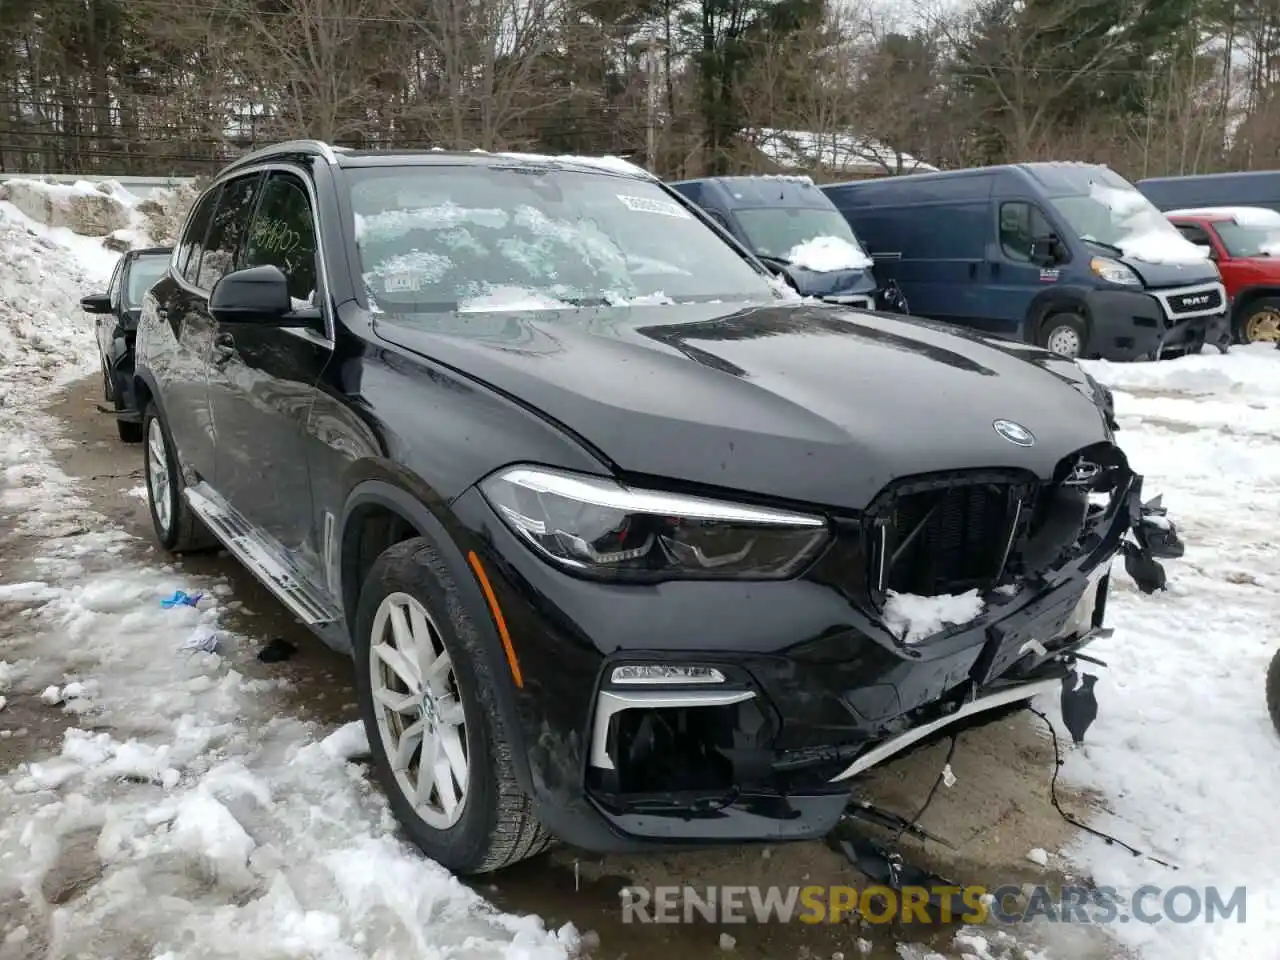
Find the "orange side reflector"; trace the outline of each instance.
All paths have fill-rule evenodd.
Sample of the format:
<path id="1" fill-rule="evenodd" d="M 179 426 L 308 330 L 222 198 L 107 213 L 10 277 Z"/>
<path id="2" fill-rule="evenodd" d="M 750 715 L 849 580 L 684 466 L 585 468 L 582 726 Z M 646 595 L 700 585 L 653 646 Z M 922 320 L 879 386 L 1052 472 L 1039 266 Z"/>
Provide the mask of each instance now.
<path id="1" fill-rule="evenodd" d="M 479 582 L 493 617 L 503 645 L 513 679 L 518 688 L 523 688 L 522 674 L 516 656 L 511 638 L 502 612 L 490 582 L 475 551 L 469 551 L 467 559 Z"/>

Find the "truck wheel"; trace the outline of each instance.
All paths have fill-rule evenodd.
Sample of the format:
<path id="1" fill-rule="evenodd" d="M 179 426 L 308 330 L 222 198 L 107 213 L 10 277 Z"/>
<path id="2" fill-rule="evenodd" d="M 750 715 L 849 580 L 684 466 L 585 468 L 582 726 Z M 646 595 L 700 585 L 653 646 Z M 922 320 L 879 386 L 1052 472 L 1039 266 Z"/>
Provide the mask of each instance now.
<path id="1" fill-rule="evenodd" d="M 465 875 L 497 870 L 544 851 L 551 843 L 514 776 L 512 753 L 495 699 L 496 685 L 507 680 L 493 675 L 475 625 L 444 561 L 425 538 L 412 538 L 388 548 L 376 559 L 361 588 L 353 637 L 359 705 L 378 777 L 394 813 L 408 836 L 426 855 L 451 871 Z"/>
<path id="2" fill-rule="evenodd" d="M 1266 687 L 1266 697 L 1269 714 L 1278 733 L 1280 733 L 1280 651 L 1276 652 L 1270 664 L 1267 676 Z"/>
<path id="3" fill-rule="evenodd" d="M 1280 298 L 1261 298 L 1252 302 L 1242 311 L 1237 320 L 1237 336 L 1241 343 L 1267 342 L 1274 343 L 1280 342 Z"/>
<path id="4" fill-rule="evenodd" d="M 182 492 L 184 485 L 169 432 L 155 404 L 151 402 L 147 407 L 142 423 L 144 465 L 149 509 L 157 539 L 166 550 L 177 553 L 193 551 L 211 546 L 216 542 L 192 510 Z"/>
<path id="5" fill-rule="evenodd" d="M 1083 318 L 1074 313 L 1057 313 L 1049 316 L 1040 325 L 1039 345 L 1058 355 L 1073 359 L 1082 357 L 1087 338 L 1087 326 Z"/>

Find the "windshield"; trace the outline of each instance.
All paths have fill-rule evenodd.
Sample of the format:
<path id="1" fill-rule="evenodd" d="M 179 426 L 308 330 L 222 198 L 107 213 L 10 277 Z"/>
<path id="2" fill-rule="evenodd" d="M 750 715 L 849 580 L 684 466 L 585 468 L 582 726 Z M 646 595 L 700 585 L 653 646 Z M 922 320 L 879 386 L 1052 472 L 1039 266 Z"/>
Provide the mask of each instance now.
<path id="1" fill-rule="evenodd" d="M 1080 239 L 1093 241 L 1134 259 L 1152 262 L 1195 262 L 1205 260 L 1204 255 L 1185 239 L 1157 208 L 1133 186 L 1113 174 L 1103 182 L 1101 177 L 1087 184 L 1087 192 L 1051 196 L 1052 205 Z"/>
<path id="2" fill-rule="evenodd" d="M 759 255 L 809 266 L 805 261 L 814 259 L 811 248 L 822 247 L 839 249 L 844 255 L 836 269 L 852 269 L 869 267 L 871 263 L 842 214 L 835 210 L 794 207 L 769 207 L 764 208 L 739 209 L 734 212 L 754 252 Z"/>
<path id="3" fill-rule="evenodd" d="M 1280 224 L 1269 226 L 1258 224 L 1249 224 L 1227 221 L 1217 221 L 1213 225 L 1231 257 L 1236 258 L 1267 256 L 1275 256 L 1280 254 Z"/>
<path id="4" fill-rule="evenodd" d="M 141 256 L 134 260 L 129 269 L 127 288 L 125 292 L 125 305 L 127 309 L 139 309 L 143 296 L 165 273 L 170 257 L 166 254 L 162 255 Z"/>
<path id="5" fill-rule="evenodd" d="M 529 167 L 435 166 L 353 169 L 351 194 L 356 241 L 371 309 L 388 312 L 507 310 L 553 310 L 585 305 L 616 305 L 779 298 L 771 281 L 656 184 L 612 175 Z"/>

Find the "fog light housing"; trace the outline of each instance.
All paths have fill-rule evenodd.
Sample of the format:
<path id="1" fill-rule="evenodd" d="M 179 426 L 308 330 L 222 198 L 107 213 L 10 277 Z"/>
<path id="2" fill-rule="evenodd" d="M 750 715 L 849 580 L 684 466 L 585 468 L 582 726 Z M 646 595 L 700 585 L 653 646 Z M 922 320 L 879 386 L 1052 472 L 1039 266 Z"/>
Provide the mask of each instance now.
<path id="1" fill-rule="evenodd" d="M 713 667 L 660 664 L 630 664 L 613 668 L 610 678 L 611 683 L 617 685 L 650 685 L 661 684 L 684 685 L 717 684 L 726 682 L 726 678 L 721 671 Z"/>

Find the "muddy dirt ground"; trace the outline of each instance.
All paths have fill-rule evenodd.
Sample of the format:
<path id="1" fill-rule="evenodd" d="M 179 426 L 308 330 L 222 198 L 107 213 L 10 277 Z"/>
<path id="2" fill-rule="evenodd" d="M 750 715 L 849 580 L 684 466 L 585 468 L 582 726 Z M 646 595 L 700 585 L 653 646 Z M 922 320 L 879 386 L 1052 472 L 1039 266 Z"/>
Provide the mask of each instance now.
<path id="1" fill-rule="evenodd" d="M 867 881 L 833 845 L 805 844 L 627 857 L 602 857 L 563 848 L 476 885 L 503 909 L 539 913 L 552 925 L 569 921 L 600 936 L 596 957 L 692 960 L 719 954 L 722 925 L 639 925 L 622 923 L 618 891 L 626 885 L 825 884 L 867 885 Z M 1062 874 L 1030 863 L 1026 854 L 1035 847 L 1053 852 L 1072 839 L 1073 830 L 1055 810 L 1048 795 L 1054 760 L 1053 745 L 1038 718 L 1023 712 L 962 733 L 951 763 L 955 784 L 941 787 L 919 825 L 954 844 L 954 849 L 907 839 L 899 845 L 909 862 L 927 865 L 957 883 L 1063 883 Z M 101 380 L 90 376 L 60 393 L 46 410 L 60 421 L 64 436 L 54 452 L 61 469 L 81 484 L 81 496 L 114 524 L 141 539 L 121 556 L 156 562 L 145 501 L 134 493 L 143 483 L 140 446 L 120 443 L 112 420 L 96 411 Z M 296 681 L 298 712 L 333 726 L 356 718 L 348 662 L 313 639 L 264 588 L 225 554 L 183 559 L 178 566 L 196 576 L 227 576 L 241 605 L 234 628 L 261 641 L 281 636 L 299 649 L 286 663 L 264 664 L 249 656 L 235 667 L 249 674 L 285 673 Z M 841 925 L 753 925 L 734 928 L 734 955 L 747 959 L 857 956 L 856 937 L 872 941 L 872 957 L 898 957 L 895 941 L 924 943 L 949 956 L 954 928 L 862 926 L 856 921 Z M 858 785 L 859 795 L 899 813 L 914 815 L 939 775 L 949 744 L 946 738 L 880 768 Z M 62 729 L 75 718 L 40 707 L 32 697 L 12 696 L 0 726 L 0 770 L 56 752 Z M 1069 955 L 1080 958 L 1115 956 L 1111 944 L 1079 930 Z M 11 569 L 39 544 L 7 537 L 0 564 Z M 1068 811 L 1083 816 L 1090 799 L 1058 787 L 1058 797 Z M 0 638 L 20 625 L 0 605 Z"/>

